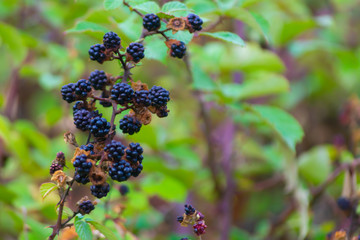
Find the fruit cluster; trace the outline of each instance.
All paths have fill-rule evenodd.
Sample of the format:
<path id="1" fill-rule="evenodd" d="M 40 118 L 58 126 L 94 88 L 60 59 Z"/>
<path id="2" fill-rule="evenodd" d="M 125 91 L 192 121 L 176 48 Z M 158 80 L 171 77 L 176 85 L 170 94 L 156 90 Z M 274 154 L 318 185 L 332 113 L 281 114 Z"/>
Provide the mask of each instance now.
<path id="1" fill-rule="evenodd" d="M 186 228 L 189 224 L 193 226 L 194 233 L 198 236 L 199 236 L 205 233 L 205 229 L 208 227 L 205 225 L 204 216 L 201 212 L 197 211 L 192 205 L 185 205 L 184 208 L 184 214 L 181 216 L 177 217 L 177 221 L 182 224 L 180 225 Z"/>

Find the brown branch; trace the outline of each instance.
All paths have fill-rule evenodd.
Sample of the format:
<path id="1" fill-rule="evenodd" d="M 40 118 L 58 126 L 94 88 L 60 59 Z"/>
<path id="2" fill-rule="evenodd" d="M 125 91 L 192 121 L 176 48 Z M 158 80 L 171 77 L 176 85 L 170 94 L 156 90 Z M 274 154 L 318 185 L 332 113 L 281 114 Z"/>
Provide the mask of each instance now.
<path id="1" fill-rule="evenodd" d="M 134 8 L 133 8 L 124 0 L 123 3 L 124 5 L 128 7 L 130 11 L 133 11 L 143 18 L 144 16 L 140 11 Z"/>

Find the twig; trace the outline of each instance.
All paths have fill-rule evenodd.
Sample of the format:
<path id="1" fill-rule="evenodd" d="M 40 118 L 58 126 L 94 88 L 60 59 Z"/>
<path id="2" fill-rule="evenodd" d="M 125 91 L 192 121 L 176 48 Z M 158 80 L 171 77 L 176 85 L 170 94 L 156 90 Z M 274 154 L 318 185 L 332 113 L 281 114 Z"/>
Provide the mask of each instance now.
<path id="1" fill-rule="evenodd" d="M 144 16 L 141 12 L 134 8 L 133 8 L 124 0 L 123 3 L 124 5 L 128 7 L 130 11 L 133 11 L 139 15 L 139 16 L 144 17 Z"/>

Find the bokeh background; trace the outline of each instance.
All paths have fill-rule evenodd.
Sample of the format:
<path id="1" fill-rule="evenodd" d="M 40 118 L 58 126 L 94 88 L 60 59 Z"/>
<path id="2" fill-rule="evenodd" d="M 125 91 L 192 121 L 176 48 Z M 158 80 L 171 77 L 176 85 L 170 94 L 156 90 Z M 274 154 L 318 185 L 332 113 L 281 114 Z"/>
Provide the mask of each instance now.
<path id="1" fill-rule="evenodd" d="M 351 161 L 357 156 L 356 137 L 357 121 L 349 125 L 350 112 L 358 107 L 360 67 L 360 9 L 358 0 L 188 0 L 172 12 L 177 16 L 186 16 L 191 10 L 204 19 L 204 30 L 211 32 L 228 31 L 237 34 L 245 41 L 245 46 L 199 34 L 192 35 L 182 31 L 172 37 L 186 42 L 192 71 L 190 76 L 183 61 L 169 57 L 164 43 L 156 36 L 146 40 L 146 57 L 140 66 L 133 70 L 133 79 L 145 82 L 150 86 L 159 85 L 171 91 L 169 118 L 154 118 L 151 124 L 143 127 L 139 133 L 130 137 L 119 135 L 122 141 L 139 141 L 145 149 L 144 170 L 140 177 L 125 182 L 131 191 L 124 197 L 118 191 L 119 184 L 114 184 L 108 201 L 103 198 L 89 216 L 102 223 L 106 215 L 118 218 L 119 222 L 107 221 L 106 225 L 121 239 L 179 239 L 186 236 L 195 240 L 191 227 L 183 228 L 176 221 L 176 216 L 182 215 L 184 203 L 190 203 L 203 213 L 208 227 L 203 239 L 239 240 L 256 239 L 325 239 L 326 234 L 339 228 L 347 217 L 336 207 L 336 200 L 342 193 L 343 173 L 337 178 L 313 202 L 312 189 L 326 180 L 338 164 Z M 61 99 L 60 90 L 62 85 L 88 77 L 91 71 L 99 69 L 117 76 L 122 71 L 118 62 L 107 62 L 102 65 L 90 61 L 87 52 L 91 45 L 101 42 L 104 33 L 111 30 L 120 35 L 124 46 L 139 38 L 142 27 L 142 19 L 122 5 L 120 1 L 80 0 L 1 0 L 0 5 L 0 228 L 0 239 L 46 239 L 52 231 L 47 226 L 55 223 L 58 197 L 54 194 L 43 200 L 39 188 L 42 183 L 50 181 L 49 168 L 58 151 L 63 151 L 69 160 L 75 150 L 64 142 L 63 134 L 69 130 L 76 134 L 79 143 L 85 142 L 87 136 L 76 129 L 72 122 L 72 106 Z M 76 186 L 68 205 L 72 209 L 84 194 L 89 194 L 88 187 Z M 140 8 L 144 13 L 158 10 L 156 5 L 137 0 L 128 2 Z M 298 206 L 278 225 L 278 217 L 295 202 Z M 76 239 L 69 230 L 58 239 Z M 98 108 L 109 119 L 109 109 Z M 158 1 L 160 6 L 169 1 Z"/>

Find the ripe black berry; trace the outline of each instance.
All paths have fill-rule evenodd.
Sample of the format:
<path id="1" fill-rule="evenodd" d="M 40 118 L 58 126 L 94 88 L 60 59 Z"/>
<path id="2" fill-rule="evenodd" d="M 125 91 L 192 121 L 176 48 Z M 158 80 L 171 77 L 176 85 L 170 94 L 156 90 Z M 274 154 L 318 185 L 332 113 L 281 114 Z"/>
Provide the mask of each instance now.
<path id="1" fill-rule="evenodd" d="M 103 37 L 103 43 L 105 47 L 105 48 L 115 50 L 113 51 L 117 51 L 120 48 L 121 40 L 119 36 L 115 33 L 111 31 L 112 32 L 107 32 Z"/>
<path id="2" fill-rule="evenodd" d="M 338 197 L 337 203 L 339 208 L 344 211 L 352 209 L 351 208 L 351 203 L 349 199 L 344 197 L 340 197 L 339 199 Z"/>
<path id="3" fill-rule="evenodd" d="M 151 100 L 149 98 L 149 91 L 145 90 L 141 90 L 139 91 L 135 91 L 135 97 L 134 95 L 135 104 L 138 106 L 147 107 L 151 105 Z"/>
<path id="4" fill-rule="evenodd" d="M 83 131 L 85 131 L 89 129 L 89 127 L 91 119 L 91 114 L 88 110 L 82 109 L 83 110 L 78 110 L 74 115 L 74 123 L 77 128 Z"/>
<path id="5" fill-rule="evenodd" d="M 130 102 L 134 96 L 134 91 L 131 87 L 131 86 L 125 83 L 116 83 L 111 90 L 111 98 L 117 102 L 117 103 L 122 105 Z"/>
<path id="6" fill-rule="evenodd" d="M 109 174 L 112 179 L 120 182 L 125 181 L 132 175 L 132 172 L 133 170 L 129 162 L 128 162 L 124 160 L 121 160 L 118 162 L 113 163 L 111 167 L 109 169 Z"/>
<path id="7" fill-rule="evenodd" d="M 194 214 L 196 210 L 195 209 L 195 208 L 191 206 L 193 205 L 186 205 L 184 206 L 185 208 L 185 213 L 186 215 L 190 215 Z"/>
<path id="8" fill-rule="evenodd" d="M 101 198 L 106 196 L 110 190 L 110 185 L 107 183 L 102 184 L 104 185 L 93 185 L 90 187 L 91 193 L 94 196 L 98 198 Z"/>
<path id="9" fill-rule="evenodd" d="M 88 144 L 86 145 L 82 145 L 81 144 L 80 149 L 87 151 L 91 151 L 90 152 L 91 155 L 95 154 L 94 151 L 94 145 L 92 144 Z"/>
<path id="10" fill-rule="evenodd" d="M 130 43 L 126 50 L 127 54 L 131 56 L 131 60 L 135 62 L 136 63 L 140 61 L 140 60 L 144 58 L 144 48 L 142 44 L 140 43 Z"/>
<path id="11" fill-rule="evenodd" d="M 112 103 L 107 101 L 100 101 L 99 103 L 104 107 L 111 107 L 112 105 Z M 109 98 L 110 95 L 108 91 L 103 91 L 101 95 L 101 98 Z"/>
<path id="12" fill-rule="evenodd" d="M 52 163 L 52 165 L 50 167 L 50 173 L 52 176 L 55 172 L 63 169 L 63 166 L 58 163 Z"/>
<path id="13" fill-rule="evenodd" d="M 157 15 L 153 14 L 146 14 L 143 19 L 143 27 L 149 31 L 154 31 L 160 28 L 160 19 Z"/>
<path id="14" fill-rule="evenodd" d="M 178 216 L 177 219 L 178 222 L 181 223 L 182 223 L 184 219 L 183 216 Z"/>
<path id="15" fill-rule="evenodd" d="M 91 211 L 95 209 L 95 207 L 91 201 L 89 200 L 85 201 L 84 201 L 79 204 L 79 210 L 81 214 L 86 215 L 84 214 L 89 214 Z"/>
<path id="16" fill-rule="evenodd" d="M 85 185 L 86 184 L 90 182 L 89 176 L 83 176 L 79 174 L 76 174 L 74 178 L 76 182 L 80 183 Z"/>
<path id="17" fill-rule="evenodd" d="M 127 185 L 120 185 L 119 190 L 121 195 L 124 196 L 129 192 L 129 189 Z"/>
<path id="18" fill-rule="evenodd" d="M 156 113 L 159 118 L 163 118 L 168 116 L 169 109 L 168 111 L 167 106 L 163 106 L 163 107 L 158 108 Z"/>
<path id="19" fill-rule="evenodd" d="M 109 133 L 111 125 L 110 124 L 106 119 L 99 116 L 97 116 L 90 121 L 90 126 L 89 128 L 92 134 L 96 137 L 104 137 Z"/>
<path id="20" fill-rule="evenodd" d="M 183 58 L 186 52 L 186 47 L 184 42 L 180 41 L 179 42 L 178 44 L 174 43 L 171 46 L 170 54 L 172 57 Z"/>
<path id="21" fill-rule="evenodd" d="M 190 13 L 187 17 L 188 21 L 191 26 L 191 27 L 194 31 L 198 31 L 202 30 L 202 26 L 203 22 L 201 18 L 198 15 Z"/>
<path id="22" fill-rule="evenodd" d="M 106 145 L 104 149 L 104 151 L 108 154 L 108 158 L 116 162 L 121 160 L 121 159 L 124 154 L 124 152 L 125 146 L 121 144 L 121 143 L 114 140 L 112 140 L 112 142 Z"/>
<path id="23" fill-rule="evenodd" d="M 105 51 L 106 49 L 104 45 L 100 44 L 96 44 L 92 46 L 91 46 L 88 52 L 91 60 L 97 61 L 102 64 L 105 61 L 106 57 Z"/>
<path id="24" fill-rule="evenodd" d="M 140 145 L 139 143 L 130 143 L 129 145 L 129 149 L 128 147 L 125 152 L 126 154 L 126 159 L 130 162 L 134 164 L 138 163 L 136 162 L 142 163 L 143 158 L 142 153 L 143 153 L 143 149 Z"/>
<path id="25" fill-rule="evenodd" d="M 159 107 L 166 106 L 168 101 L 170 101 L 169 92 L 165 89 L 159 86 L 154 86 L 150 89 L 149 98 L 151 101 L 152 106 Z"/>
<path id="26" fill-rule="evenodd" d="M 81 154 L 75 158 L 75 162 L 74 160 L 73 165 L 74 166 L 76 170 L 75 181 L 76 181 L 80 183 L 85 184 L 89 182 L 89 178 L 88 177 L 90 170 L 92 166 L 92 162 L 88 161 L 87 162 L 87 157 L 85 154 Z"/>
<path id="27" fill-rule="evenodd" d="M 74 83 L 70 83 L 68 84 L 63 86 L 61 89 L 62 98 L 69 103 L 74 102 L 76 100 L 75 89 L 75 85 Z"/>
<path id="28" fill-rule="evenodd" d="M 91 85 L 89 81 L 85 79 L 80 79 L 75 85 L 75 94 L 79 96 L 80 97 L 86 97 L 91 90 Z"/>
<path id="29" fill-rule="evenodd" d="M 134 177 L 135 177 L 139 176 L 143 169 L 143 166 L 144 165 L 140 164 L 135 168 L 133 168 L 132 175 Z"/>
<path id="30" fill-rule="evenodd" d="M 86 109 L 85 106 L 84 102 L 82 101 L 77 101 L 73 107 L 73 115 L 75 115 L 75 114 L 78 110 L 85 109 Z"/>
<path id="31" fill-rule="evenodd" d="M 96 71 L 91 72 L 91 73 L 89 77 L 89 81 L 94 88 L 94 89 L 99 90 L 103 90 L 107 82 L 107 77 L 104 71 L 94 70 Z"/>
<path id="32" fill-rule="evenodd" d="M 142 124 L 137 120 L 133 117 L 131 117 L 127 115 L 125 115 L 123 119 L 120 120 L 119 125 L 120 123 L 120 128 L 124 134 L 129 133 L 127 134 L 132 135 L 135 133 L 139 132 L 141 128 Z"/>

